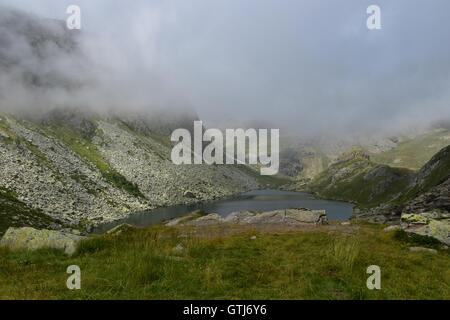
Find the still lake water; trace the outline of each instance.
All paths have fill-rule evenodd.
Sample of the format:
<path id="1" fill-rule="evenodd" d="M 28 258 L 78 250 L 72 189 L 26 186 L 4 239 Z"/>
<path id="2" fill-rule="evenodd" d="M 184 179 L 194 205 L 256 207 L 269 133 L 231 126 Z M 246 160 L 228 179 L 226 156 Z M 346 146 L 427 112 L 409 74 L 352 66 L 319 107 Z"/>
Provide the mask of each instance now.
<path id="1" fill-rule="evenodd" d="M 251 210 L 267 211 L 290 208 L 304 208 L 316 210 L 326 210 L 327 216 L 329 220 L 346 220 L 350 218 L 353 209 L 353 205 L 349 203 L 336 201 L 317 199 L 312 195 L 307 193 L 276 190 L 256 190 L 250 192 L 244 193 L 234 198 L 190 205 L 182 205 L 160 208 L 143 212 L 135 213 L 124 219 L 101 225 L 95 229 L 94 233 L 102 233 L 120 224 L 125 223 L 138 226 L 145 226 L 160 223 L 164 221 L 179 217 L 195 210 L 202 209 L 206 212 L 211 213 L 216 213 L 225 216 L 233 212 Z"/>

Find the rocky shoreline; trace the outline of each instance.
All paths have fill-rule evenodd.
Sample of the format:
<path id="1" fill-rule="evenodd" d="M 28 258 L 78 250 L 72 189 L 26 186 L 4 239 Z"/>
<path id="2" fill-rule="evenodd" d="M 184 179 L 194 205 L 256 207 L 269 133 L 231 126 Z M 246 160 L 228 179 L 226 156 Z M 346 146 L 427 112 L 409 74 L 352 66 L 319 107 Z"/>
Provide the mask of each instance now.
<path id="1" fill-rule="evenodd" d="M 303 208 L 290 208 L 263 212 L 243 211 L 232 213 L 225 218 L 215 213 L 205 214 L 199 211 L 192 212 L 181 217 L 170 220 L 162 224 L 168 227 L 176 228 L 183 232 L 192 232 L 196 234 L 206 227 L 210 233 L 210 228 L 224 228 L 249 227 L 255 230 L 274 231 L 287 231 L 328 225 L 327 216 L 325 210 L 311 210 Z M 0 247 L 5 247 L 11 250 L 21 250 L 56 249 L 64 251 L 69 256 L 75 253 L 80 242 L 91 237 L 82 231 L 71 229 L 66 229 L 59 231 L 43 229 L 39 230 L 28 227 L 18 228 L 10 227 L 0 241 Z M 419 215 L 411 214 L 402 216 L 402 222 L 400 226 L 392 225 L 383 230 L 387 232 L 401 230 L 406 232 L 436 239 L 446 247 L 450 246 L 448 214 L 424 213 Z M 125 231 L 137 228 L 128 224 L 121 224 L 107 231 L 104 235 L 109 236 L 118 235 Z M 353 223 L 349 221 L 338 224 L 342 226 L 349 226 Z M 432 250 L 423 248 L 410 248 L 414 250 Z"/>
<path id="2" fill-rule="evenodd" d="M 225 218 L 215 213 L 203 215 L 196 212 L 191 213 L 179 218 L 173 219 L 165 223 L 166 226 L 173 227 L 198 227 L 227 225 L 259 227 L 264 226 L 269 226 L 287 229 L 293 227 L 312 226 L 327 225 L 327 218 L 325 210 L 310 210 L 302 208 L 288 209 L 257 213 L 248 211 L 236 212 L 231 214 Z M 67 229 L 59 231 L 43 229 L 39 230 L 29 227 L 18 228 L 10 227 L 6 232 L 0 241 L 0 247 L 5 247 L 11 250 L 28 250 L 32 251 L 40 249 L 56 249 L 64 251 L 68 256 L 72 255 L 76 252 L 78 244 L 89 237 L 78 230 L 72 229 Z M 128 229 L 135 229 L 132 225 L 122 224 L 106 232 L 107 235 L 117 235 Z"/>

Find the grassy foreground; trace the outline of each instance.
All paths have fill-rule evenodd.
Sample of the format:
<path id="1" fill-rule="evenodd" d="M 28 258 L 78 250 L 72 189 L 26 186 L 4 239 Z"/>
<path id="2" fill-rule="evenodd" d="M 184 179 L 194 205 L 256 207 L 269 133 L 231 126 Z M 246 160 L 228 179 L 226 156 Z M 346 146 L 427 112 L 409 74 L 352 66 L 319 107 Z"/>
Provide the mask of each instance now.
<path id="1" fill-rule="evenodd" d="M 128 230 L 116 235 L 101 236 L 84 242 L 75 256 L 69 258 L 56 251 L 45 250 L 34 252 L 11 252 L 4 249 L 0 250 L 0 298 L 5 299 L 450 299 L 450 251 L 439 249 L 436 254 L 424 252 L 410 252 L 408 248 L 413 245 L 408 239 L 397 232 L 383 232 L 381 226 L 369 225 L 345 226 L 331 225 L 302 230 L 274 231 L 249 229 L 235 230 L 231 227 L 216 229 L 190 230 L 155 226 L 145 229 Z M 81 269 L 81 290 L 70 291 L 66 287 L 66 268 L 70 265 L 78 265 Z M 366 286 L 367 277 L 366 270 L 369 265 L 378 265 L 381 269 L 381 290 L 369 290 Z M 173 250 L 179 243 L 185 249 Z"/>

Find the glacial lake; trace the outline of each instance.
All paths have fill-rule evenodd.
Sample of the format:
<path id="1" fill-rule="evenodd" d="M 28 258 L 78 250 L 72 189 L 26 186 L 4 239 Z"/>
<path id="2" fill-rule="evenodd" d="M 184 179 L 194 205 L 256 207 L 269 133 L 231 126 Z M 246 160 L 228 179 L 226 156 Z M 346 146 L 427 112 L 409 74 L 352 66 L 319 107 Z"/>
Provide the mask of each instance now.
<path id="1" fill-rule="evenodd" d="M 316 210 L 326 210 L 327 216 L 329 220 L 346 220 L 350 218 L 353 210 L 353 205 L 345 202 L 317 199 L 312 195 L 307 193 L 276 190 L 254 190 L 232 198 L 210 202 L 188 205 L 181 205 L 166 207 L 135 213 L 126 218 L 109 223 L 103 224 L 94 229 L 94 233 L 103 233 L 120 224 L 125 223 L 137 226 L 145 226 L 160 223 L 164 221 L 179 217 L 196 210 L 201 209 L 209 213 L 216 213 L 225 216 L 233 212 L 250 210 L 267 211 L 290 208 L 304 208 Z"/>

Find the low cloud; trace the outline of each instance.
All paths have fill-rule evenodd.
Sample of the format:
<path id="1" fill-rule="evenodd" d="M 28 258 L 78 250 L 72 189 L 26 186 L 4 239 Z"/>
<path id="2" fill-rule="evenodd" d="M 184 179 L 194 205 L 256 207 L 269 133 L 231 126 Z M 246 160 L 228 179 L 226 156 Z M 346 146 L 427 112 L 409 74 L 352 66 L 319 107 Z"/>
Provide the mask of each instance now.
<path id="1" fill-rule="evenodd" d="M 202 0 L 134 1 L 130 3 L 114 0 L 77 1 L 82 10 L 82 35 L 75 34 L 80 48 L 69 53 L 50 45 L 45 49 L 47 57 L 44 62 L 37 58 L 21 36 L 6 37 L 9 46 L 2 46 L 0 51 L 18 59 L 23 67 L 45 76 L 42 84 L 32 89 L 21 84 L 21 71 L 15 70 L 0 74 L 0 96 L 2 108 L 43 108 L 66 105 L 97 110 L 142 110 L 194 108 L 208 126 L 268 123 L 273 127 L 289 130 L 303 136 L 356 136 L 368 134 L 394 134 L 400 131 L 425 126 L 450 118 L 450 29 L 447 22 L 450 3 L 445 0 L 426 1 L 420 0 L 376 1 L 382 11 L 382 30 L 371 31 L 366 28 L 366 9 L 374 1 L 356 0 L 343 1 L 321 0 L 310 1 L 270 0 Z M 45 18 L 66 19 L 65 8 L 71 3 L 67 1 L 2 0 L 2 4 L 25 10 Z M 0 41 L 5 41 L 5 25 L 0 25 Z"/>

